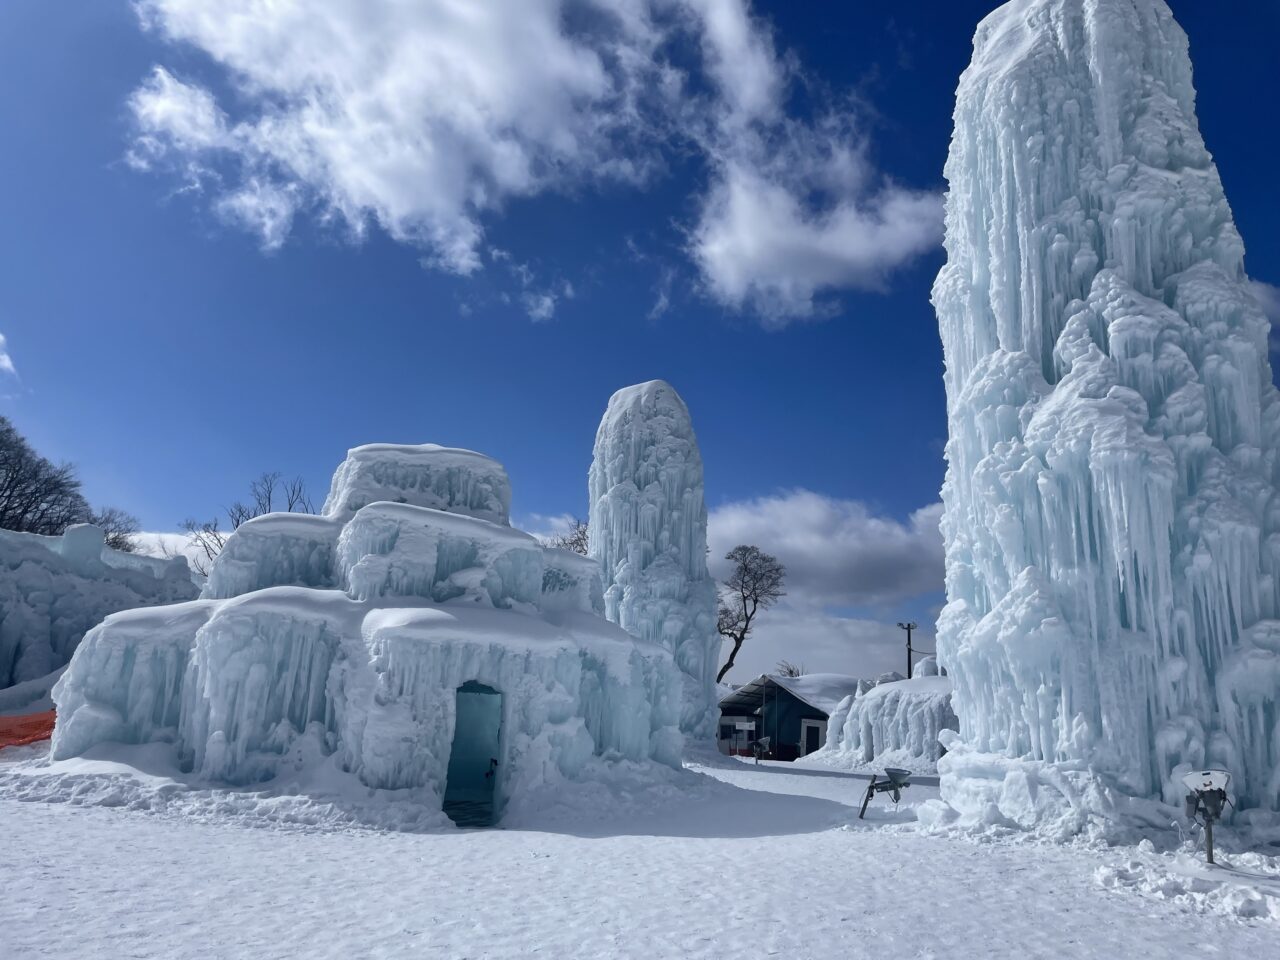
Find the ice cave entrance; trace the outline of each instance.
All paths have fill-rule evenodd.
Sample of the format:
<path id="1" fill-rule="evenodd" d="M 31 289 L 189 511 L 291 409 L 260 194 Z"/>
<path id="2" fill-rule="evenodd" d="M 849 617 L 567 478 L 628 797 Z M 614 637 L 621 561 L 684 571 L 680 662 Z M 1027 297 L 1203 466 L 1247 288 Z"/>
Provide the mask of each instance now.
<path id="1" fill-rule="evenodd" d="M 475 681 L 468 681 L 457 689 L 455 731 L 449 759 L 442 811 L 460 827 L 481 827 L 493 825 L 495 817 L 495 789 L 498 773 L 503 698 L 499 691 Z"/>

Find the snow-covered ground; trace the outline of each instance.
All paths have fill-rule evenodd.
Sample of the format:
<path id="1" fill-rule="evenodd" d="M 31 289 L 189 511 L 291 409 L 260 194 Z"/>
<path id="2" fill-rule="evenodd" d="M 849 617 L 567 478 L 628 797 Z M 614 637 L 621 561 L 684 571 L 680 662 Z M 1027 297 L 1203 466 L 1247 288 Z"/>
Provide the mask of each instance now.
<path id="1" fill-rule="evenodd" d="M 912 805 L 937 795 L 935 787 L 914 785 L 898 811 L 878 797 L 864 822 L 855 819 L 864 781 L 846 774 L 726 761 L 680 774 L 620 815 L 573 806 L 526 812 L 519 823 L 488 831 L 384 832 L 331 822 L 289 825 L 237 814 L 235 804 L 208 794 L 203 805 L 158 804 L 148 811 L 128 809 L 129 792 L 117 795 L 124 807 L 78 806 L 76 791 L 95 798 L 88 760 L 66 768 L 58 803 L 13 800 L 40 757 L 31 749 L 0 753 L 0 820 L 6 833 L 0 869 L 0 956 L 10 960 L 45 957 L 279 958 L 734 957 L 1100 957 L 1273 956 L 1280 930 L 1272 920 L 1227 915 L 1262 882 L 1251 880 L 1230 894 L 1191 891 L 1200 881 L 1178 874 L 1175 860 L 1138 849 L 1062 846 L 1021 838 L 997 840 L 919 834 L 912 820 Z M 1245 870 L 1267 867 L 1258 857 Z"/>

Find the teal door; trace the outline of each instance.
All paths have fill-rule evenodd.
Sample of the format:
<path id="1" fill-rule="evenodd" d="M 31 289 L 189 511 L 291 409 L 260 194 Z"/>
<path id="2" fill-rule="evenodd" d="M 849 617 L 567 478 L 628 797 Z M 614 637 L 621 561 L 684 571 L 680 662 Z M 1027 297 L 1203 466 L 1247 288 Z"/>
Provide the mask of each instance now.
<path id="1" fill-rule="evenodd" d="M 495 789 L 498 776 L 502 710 L 502 693 L 477 681 L 468 681 L 456 690 L 456 723 L 449 760 L 443 806 L 444 811 L 459 827 L 477 827 L 493 825 L 495 812 Z"/>

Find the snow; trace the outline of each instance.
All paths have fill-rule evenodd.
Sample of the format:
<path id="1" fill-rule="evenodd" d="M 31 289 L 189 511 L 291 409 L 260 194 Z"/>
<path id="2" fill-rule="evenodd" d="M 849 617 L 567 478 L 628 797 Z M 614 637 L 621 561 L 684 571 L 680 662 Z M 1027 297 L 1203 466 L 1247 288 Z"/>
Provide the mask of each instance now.
<path id="1" fill-rule="evenodd" d="M 1275 900 L 1260 877 L 1276 871 L 1276 858 L 1261 858 L 1193 880 L 1187 857 L 1131 848 L 1111 850 L 993 837 L 977 840 L 919 832 L 912 812 L 937 792 L 919 782 L 907 790 L 898 811 L 879 797 L 861 822 L 856 812 L 866 780 L 846 775 L 735 763 L 670 772 L 666 782 L 639 781 L 634 798 L 583 793 L 572 805 L 534 808 L 503 830 L 371 831 L 321 805 L 302 806 L 300 798 L 198 788 L 112 760 L 67 760 L 57 777 L 36 755 L 10 762 L 0 753 L 0 815 L 7 827 L 4 865 L 17 878 L 0 899 L 0 941 L 6 955 L 27 958 L 353 957 L 620 958 L 741 956 L 999 958 L 1137 956 L 1172 960 L 1201 952 L 1265 958 L 1275 951 Z"/>
<path id="2" fill-rule="evenodd" d="M 498 815 L 513 815 L 534 796 L 555 791 L 566 782 L 657 777 L 680 764 L 680 676 L 670 654 L 658 645 L 632 636 L 604 619 L 600 570 L 591 560 L 544 548 L 526 534 L 503 523 L 471 515 L 490 510 L 501 467 L 479 455 L 437 447 L 356 447 L 335 474 L 333 515 L 268 514 L 235 529 L 213 565 L 201 600 L 113 614 L 88 633 L 53 693 L 59 714 L 50 755 L 59 763 L 129 744 L 158 750 L 148 757 L 206 785 L 277 784 L 282 794 L 380 796 L 411 820 L 439 820 L 457 725 L 457 690 L 473 681 L 501 693 L 500 756 L 493 794 Z M 414 503 L 376 501 L 353 507 L 373 488 L 406 492 L 431 503 L 452 502 L 463 514 Z"/>
<path id="3" fill-rule="evenodd" d="M 350 449 L 347 458 L 335 473 L 322 511 L 322 515 L 346 521 L 365 505 L 379 501 L 407 503 L 475 517 L 504 525 L 508 523 L 512 489 L 505 470 L 497 461 L 476 452 L 430 444 L 413 445 L 369 444 Z"/>
<path id="4" fill-rule="evenodd" d="M 108 614 L 123 609 L 192 599 L 197 591 L 184 558 L 159 559 L 134 555 L 104 547 L 103 530 L 91 525 L 74 525 L 57 538 L 0 529 L 0 689 L 44 677 L 65 665 L 87 630 Z"/>
<path id="5" fill-rule="evenodd" d="M 0 716 L 13 715 L 17 716 L 54 710 L 51 692 L 54 686 L 66 668 L 63 666 L 42 677 L 21 682 L 0 690 Z"/>
<path id="6" fill-rule="evenodd" d="M 938 623 L 938 657 L 951 676 L 960 732 L 939 764 L 943 798 L 974 824 L 998 817 L 1055 834 L 1168 824 L 1182 794 L 1181 773 L 1210 764 L 1232 771 L 1235 803 L 1259 824 L 1279 822 L 1280 716 L 1280 513 L 1274 506 L 1280 476 L 1280 405 L 1268 362 L 1268 324 L 1246 281 L 1241 243 L 1215 166 L 1198 132 L 1187 40 L 1163 0 L 1017 0 L 988 15 L 975 34 L 973 61 L 960 80 L 947 174 L 947 254 L 933 293 L 944 348 L 949 434 L 943 499 L 948 601 Z"/>
<path id="7" fill-rule="evenodd" d="M 292 584 L 323 588 L 332 587 L 333 553 L 344 524 L 335 518 L 297 513 L 271 513 L 245 521 L 229 535 L 211 566 L 201 596 L 212 599 L 224 599 L 267 587 Z"/>
<path id="8" fill-rule="evenodd" d="M 947 676 L 925 675 L 879 683 L 873 686 L 862 685 L 854 694 L 844 698 L 830 714 L 826 742 L 822 750 L 805 758 L 809 762 L 853 769 L 882 769 L 888 765 L 923 773 L 933 773 L 943 751 L 938 739 L 942 730 L 955 729 L 957 721 L 951 707 L 951 682 Z"/>
<path id="9" fill-rule="evenodd" d="M 830 715 L 834 713 L 841 701 L 857 689 L 860 682 L 858 678 L 840 674 L 828 673 L 812 673 L 794 677 L 775 675 L 767 675 L 770 680 L 782 687 L 804 702 Z"/>
<path id="10" fill-rule="evenodd" d="M 685 678 L 680 728 L 689 740 L 710 743 L 715 735 L 716 708 L 715 681 L 720 638 L 716 630 L 717 592 L 706 563 L 707 514 L 705 505 L 702 461 L 686 404 L 669 384 L 657 380 L 621 389 L 612 396 L 597 432 L 589 478 L 590 557 L 603 569 L 604 600 L 607 618 L 642 640 L 661 644 L 672 653 Z"/>

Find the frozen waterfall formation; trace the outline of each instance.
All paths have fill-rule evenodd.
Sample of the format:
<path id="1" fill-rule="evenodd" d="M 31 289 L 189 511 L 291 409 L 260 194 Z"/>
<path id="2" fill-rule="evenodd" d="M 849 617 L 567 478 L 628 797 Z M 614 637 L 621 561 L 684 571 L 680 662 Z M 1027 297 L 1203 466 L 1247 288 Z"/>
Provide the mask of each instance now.
<path id="1" fill-rule="evenodd" d="M 59 536 L 44 536 L 0 529 L 0 690 L 14 684 L 35 681 L 66 665 L 85 633 L 107 615 L 124 609 L 189 600 L 198 594 L 185 558 L 158 559 L 106 548 L 103 529 L 89 524 L 76 524 Z"/>
<path id="2" fill-rule="evenodd" d="M 336 473 L 322 515 L 270 514 L 240 525 L 214 563 L 202 599 L 167 607 L 129 611 L 109 617 L 86 636 L 54 694 L 59 714 L 51 751 L 55 759 L 78 755 L 100 742 L 171 741 L 184 768 L 210 780 L 234 784 L 256 783 L 313 763 L 330 763 L 372 789 L 398 791 L 438 807 L 445 792 L 460 689 L 478 684 L 502 695 L 496 807 L 549 779 L 594 776 L 614 761 L 679 766 L 680 675 L 665 649 L 634 638 L 606 620 L 599 568 L 590 559 L 542 545 L 508 525 L 509 483 L 501 464 L 479 454 L 434 446 L 371 445 L 353 449 Z"/>
<path id="3" fill-rule="evenodd" d="M 1198 131 L 1187 39 L 1162 0 L 1014 0 L 989 15 L 976 30 L 973 60 L 959 82 L 947 174 L 946 254 L 933 294 L 945 355 L 949 426 L 944 502 L 948 600 L 937 631 L 940 657 L 950 672 L 960 728 L 941 764 L 943 798 L 964 817 L 997 817 L 1061 833 L 1143 820 L 1168 827 L 1169 813 L 1150 802 L 1181 803 L 1183 771 L 1209 765 L 1226 767 L 1243 820 L 1269 821 L 1280 802 L 1280 504 L 1277 493 L 1280 408 L 1268 361 L 1268 323 L 1246 284 L 1242 244 L 1215 167 Z"/>
<path id="4" fill-rule="evenodd" d="M 875 682 L 861 680 L 854 694 L 844 698 L 830 715 L 826 743 L 816 759 L 842 766 L 881 768 L 893 766 L 930 774 L 944 752 L 938 738 L 944 730 L 957 730 L 958 723 L 951 706 L 951 684 L 949 678 L 939 674 L 938 665 L 931 657 L 916 664 L 916 674 L 911 680 L 894 673 Z"/>
<path id="5" fill-rule="evenodd" d="M 683 704 L 679 726 L 689 740 L 712 742 L 717 714 L 714 680 L 720 641 L 716 628 L 717 592 L 706 563 L 707 516 L 704 499 L 702 462 L 688 410 L 676 390 L 663 381 L 652 381 L 619 390 L 612 396 L 597 432 L 589 478 L 590 556 L 600 564 L 604 577 L 604 599 L 607 618 L 643 641 L 659 644 L 671 652 L 683 676 Z"/>

